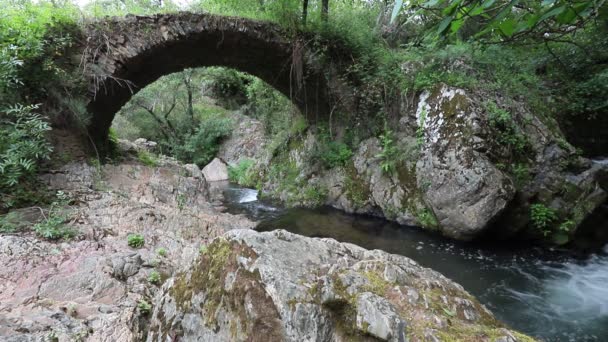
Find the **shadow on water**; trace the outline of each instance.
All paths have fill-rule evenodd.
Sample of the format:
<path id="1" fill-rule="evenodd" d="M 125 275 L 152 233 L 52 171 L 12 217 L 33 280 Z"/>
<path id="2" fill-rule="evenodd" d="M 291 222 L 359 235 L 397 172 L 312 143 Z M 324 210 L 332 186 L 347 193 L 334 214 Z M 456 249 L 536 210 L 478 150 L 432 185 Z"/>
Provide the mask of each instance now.
<path id="1" fill-rule="evenodd" d="M 560 253 L 522 246 L 515 247 L 497 244 L 477 244 L 452 241 L 414 227 L 403 226 L 378 218 L 347 214 L 331 208 L 309 209 L 299 208 L 285 209 L 275 203 L 257 200 L 257 191 L 229 185 L 224 190 L 224 204 L 228 212 L 244 214 L 260 222 L 256 229 L 260 231 L 284 229 L 297 234 L 313 237 L 326 237 L 355 244 L 370 249 L 378 249 L 406 256 L 425 266 L 440 272 L 460 284 L 494 312 L 497 317 L 512 327 L 547 341 L 608 341 L 608 247 L 602 252 L 582 259 Z"/>

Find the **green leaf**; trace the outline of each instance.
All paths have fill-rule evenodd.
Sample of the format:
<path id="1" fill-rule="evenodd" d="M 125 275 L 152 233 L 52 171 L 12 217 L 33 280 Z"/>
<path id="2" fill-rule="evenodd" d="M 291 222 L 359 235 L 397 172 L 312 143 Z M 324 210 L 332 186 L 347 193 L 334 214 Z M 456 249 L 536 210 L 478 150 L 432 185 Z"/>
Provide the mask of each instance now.
<path id="1" fill-rule="evenodd" d="M 541 22 L 547 19 L 558 15 L 563 12 L 566 8 L 566 6 L 559 6 L 548 11 L 540 17 L 539 22 Z"/>
<path id="2" fill-rule="evenodd" d="M 438 34 L 442 34 L 447 28 L 450 24 L 453 19 L 453 16 L 448 16 L 443 19 L 438 26 L 437 31 Z"/>
<path id="3" fill-rule="evenodd" d="M 478 5 L 479 6 L 475 6 L 468 14 L 470 16 L 476 16 L 482 13 L 484 9 L 483 7 Z"/>
<path id="4" fill-rule="evenodd" d="M 556 17 L 557 22 L 561 24 L 567 24 L 572 23 L 577 16 L 577 14 L 572 8 L 568 7 L 567 9 L 558 15 Z"/>
<path id="5" fill-rule="evenodd" d="M 533 28 L 539 20 L 540 16 L 538 15 L 530 15 L 527 19 L 526 24 L 529 29 Z"/>
<path id="6" fill-rule="evenodd" d="M 391 16 L 390 23 L 393 24 L 399 13 L 399 12 L 403 5 L 403 0 L 396 0 Z"/>
<path id="7" fill-rule="evenodd" d="M 488 0 L 484 1 L 481 5 L 482 8 L 486 9 L 493 5 L 494 4 L 496 0 Z"/>
<path id="8" fill-rule="evenodd" d="M 515 26 L 517 23 L 515 19 L 510 18 L 506 20 L 505 20 L 498 25 L 499 30 L 507 37 L 511 37 L 515 31 Z"/>
<path id="9" fill-rule="evenodd" d="M 465 20 L 463 17 L 462 19 L 458 19 L 451 22 L 450 29 L 452 34 L 455 34 L 460 28 L 463 24 L 464 24 Z"/>
<path id="10" fill-rule="evenodd" d="M 452 15 L 462 1 L 463 0 L 454 0 L 450 5 L 443 10 L 443 14 L 446 15 Z"/>

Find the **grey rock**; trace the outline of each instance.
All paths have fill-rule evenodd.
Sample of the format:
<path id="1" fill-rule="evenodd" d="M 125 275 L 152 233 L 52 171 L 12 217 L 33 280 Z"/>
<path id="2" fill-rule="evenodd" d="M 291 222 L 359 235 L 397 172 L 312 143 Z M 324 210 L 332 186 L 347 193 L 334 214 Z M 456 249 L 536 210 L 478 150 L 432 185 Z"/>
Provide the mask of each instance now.
<path id="1" fill-rule="evenodd" d="M 305 238 L 282 230 L 260 233 L 250 230 L 232 230 L 210 244 L 206 253 L 173 278 L 167 281 L 154 300 L 155 310 L 151 317 L 148 341 L 164 341 L 168 336 L 184 341 L 212 340 L 217 341 L 273 340 L 290 341 L 346 341 L 370 338 L 387 341 L 407 341 L 411 336 L 427 329 L 445 333 L 449 329 L 460 326 L 491 333 L 502 328 L 491 313 L 458 285 L 436 272 L 422 267 L 410 259 L 376 250 L 370 251 L 351 244 L 340 243 L 332 239 Z M 452 308 L 458 315 L 450 316 L 450 327 L 441 319 L 436 319 L 433 307 L 438 305 Z M 409 292 L 417 299 L 422 292 L 425 300 L 413 301 L 404 294 Z M 467 319 L 461 314 L 465 309 L 475 313 Z"/>
<path id="2" fill-rule="evenodd" d="M 189 172 L 190 177 L 192 177 L 198 179 L 204 179 L 203 176 L 203 175 L 199 167 L 195 164 L 186 164 L 182 166 Z"/>
<path id="3" fill-rule="evenodd" d="M 117 165 L 104 165 L 99 169 L 83 163 L 71 163 L 40 177 L 53 190 L 68 192 L 76 204 L 69 209 L 70 228 L 77 231 L 78 238 L 57 243 L 39 239 L 29 232 L 39 209 L 21 210 L 25 219 L 24 233 L 0 236 L 0 341 L 46 341 L 55 336 L 60 341 L 134 341 L 142 339 L 146 328 L 145 319 L 136 308 L 140 300 L 149 300 L 159 288 L 146 281 L 152 266 L 165 278 L 188 265 L 199 253 L 199 247 L 207 241 L 233 228 L 253 227 L 253 223 L 243 217 L 215 212 L 208 202 L 208 193 L 206 180 L 190 177 L 182 165 L 168 158 L 159 157 L 159 166 L 153 167 L 144 166 L 131 159 Z M 145 238 L 145 245 L 136 251 L 127 245 L 127 235 L 140 232 Z M 161 247 L 167 251 L 167 257 L 160 257 L 156 251 Z"/>
<path id="4" fill-rule="evenodd" d="M 218 158 L 214 158 L 211 162 L 202 169 L 203 174 L 205 179 L 209 182 L 219 181 L 223 181 L 228 180 L 228 170 L 227 165 Z"/>
<path id="5" fill-rule="evenodd" d="M 509 177 L 504 174 L 490 161 L 486 155 L 478 151 L 485 142 L 479 138 L 483 135 L 481 122 L 483 113 L 473 102 L 463 90 L 442 86 L 432 92 L 426 91 L 420 96 L 417 112 L 418 122 L 424 130 L 424 141 L 421 155 L 416 165 L 419 187 L 425 189 L 424 198 L 437 218 L 440 228 L 445 235 L 460 239 L 469 239 L 481 233 L 494 218 L 501 214 L 515 194 L 515 189 Z"/>
<path id="6" fill-rule="evenodd" d="M 400 318 L 388 300 L 368 292 L 364 292 L 357 296 L 356 326 L 362 333 L 369 334 L 383 341 L 406 341 L 407 337 L 405 332 L 406 326 L 406 322 Z"/>

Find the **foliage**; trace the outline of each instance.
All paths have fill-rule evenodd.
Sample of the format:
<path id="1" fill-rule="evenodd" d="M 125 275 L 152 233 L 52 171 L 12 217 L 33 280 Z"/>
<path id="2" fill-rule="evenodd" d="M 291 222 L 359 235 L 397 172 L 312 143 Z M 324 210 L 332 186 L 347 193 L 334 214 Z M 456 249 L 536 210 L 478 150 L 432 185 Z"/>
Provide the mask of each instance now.
<path id="1" fill-rule="evenodd" d="M 512 172 L 515 179 L 515 185 L 519 188 L 520 188 L 527 183 L 530 179 L 530 173 L 529 169 L 527 165 L 522 163 L 517 163 L 512 166 Z"/>
<path id="2" fill-rule="evenodd" d="M 123 0 L 119 1 L 113 0 L 96 0 L 88 3 L 84 8 L 84 12 L 88 15 L 95 17 L 112 16 L 119 16 L 127 14 L 136 14 L 141 15 L 159 13 L 177 11 L 179 8 L 174 1 L 168 0 Z"/>
<path id="3" fill-rule="evenodd" d="M 532 225 L 538 230 L 543 233 L 544 237 L 551 233 L 551 227 L 557 219 L 557 215 L 555 210 L 540 203 L 535 203 L 530 206 L 530 217 Z"/>
<path id="4" fill-rule="evenodd" d="M 427 208 L 418 211 L 416 216 L 420 225 L 424 227 L 433 228 L 433 227 L 437 227 L 438 223 L 436 218 L 433 212 Z"/>
<path id="5" fill-rule="evenodd" d="M 158 166 L 158 160 L 156 156 L 149 152 L 144 150 L 139 150 L 137 153 L 137 157 L 138 161 L 147 166 L 154 167 Z"/>
<path id="6" fill-rule="evenodd" d="M 495 102 L 487 101 L 485 105 L 487 111 L 490 124 L 498 133 L 497 141 L 502 145 L 507 147 L 516 154 L 523 155 L 528 147 L 528 142 L 525 135 L 522 134 L 512 118 L 509 112 L 497 106 Z"/>
<path id="7" fill-rule="evenodd" d="M 34 225 L 33 229 L 39 237 L 51 240 L 67 239 L 72 237 L 76 234 L 74 231 L 65 225 L 65 223 L 68 219 L 67 215 L 63 214 L 61 211 L 63 206 L 67 205 L 69 201 L 68 195 L 59 190 L 56 196 L 56 201 L 53 202 L 50 207 L 46 216 L 43 212 L 44 217 L 42 221 Z"/>
<path id="8" fill-rule="evenodd" d="M 161 280 L 161 276 L 160 273 L 154 270 L 152 271 L 151 271 L 147 279 L 149 283 L 154 284 L 159 284 Z"/>
<path id="9" fill-rule="evenodd" d="M 325 144 L 321 145 L 319 154 L 321 159 L 326 167 L 330 169 L 335 167 L 344 166 L 352 157 L 353 153 L 349 146 L 341 142 L 330 141 Z"/>
<path id="10" fill-rule="evenodd" d="M 316 207 L 320 206 L 324 204 L 327 198 L 328 194 L 328 189 L 323 186 L 316 184 L 309 184 L 299 188 L 299 191 L 291 193 L 292 195 L 287 202 L 288 205 L 293 206 L 297 206 Z"/>
<path id="11" fill-rule="evenodd" d="M 129 246 L 133 248 L 141 248 L 144 246 L 145 240 L 142 234 L 130 234 L 127 236 L 127 240 L 128 246 Z"/>
<path id="12" fill-rule="evenodd" d="M 10 212 L 5 215 L 0 216 L 0 233 L 13 233 L 19 231 L 21 227 L 21 222 L 23 219 L 19 213 L 15 212 Z"/>
<path id="13" fill-rule="evenodd" d="M 323 126 L 319 126 L 317 135 L 318 139 L 315 152 L 316 156 L 322 161 L 324 166 L 328 169 L 343 166 L 352 158 L 353 153 L 350 147 L 346 144 L 342 142 L 333 140 L 327 128 Z"/>
<path id="14" fill-rule="evenodd" d="M 248 185 L 252 185 L 252 178 L 250 172 L 251 169 L 254 164 L 254 161 L 250 159 L 241 159 L 236 166 L 228 166 L 228 173 L 230 181 L 238 184 L 247 186 Z"/>
<path id="15" fill-rule="evenodd" d="M 147 301 L 143 299 L 139 300 L 137 307 L 141 315 L 145 316 L 149 314 L 152 310 L 152 305 Z"/>
<path id="16" fill-rule="evenodd" d="M 37 235 L 43 238 L 51 240 L 56 240 L 64 238 L 69 238 L 74 236 L 74 232 L 65 226 L 66 216 L 54 215 L 49 214 L 49 216 L 40 223 L 35 224 L 33 228 Z"/>
<path id="17" fill-rule="evenodd" d="M 50 130 L 50 126 L 40 115 L 33 112 L 38 106 L 26 106 L 16 105 L 3 111 L 0 115 L 0 129 L 1 133 L 0 138 L 0 191 L 2 195 L 1 206 L 9 208 L 22 201 L 19 190 L 26 181 L 32 182 L 39 167 L 39 162 L 48 159 L 53 149 L 46 139 L 46 133 Z"/>
<path id="18" fill-rule="evenodd" d="M 263 81 L 257 78 L 253 78 L 246 86 L 247 106 L 247 113 L 252 117 L 262 122 L 265 128 L 265 132 L 270 136 L 276 135 L 281 132 L 289 130 L 294 120 L 296 110 L 290 100 L 282 94 Z"/>
<path id="19" fill-rule="evenodd" d="M 375 157 L 380 158 L 380 166 L 383 172 L 389 174 L 393 173 L 396 168 L 396 164 L 399 158 L 398 155 L 398 150 L 395 144 L 395 139 L 393 131 L 385 127 L 385 132 L 380 135 L 381 152 Z"/>
<path id="20" fill-rule="evenodd" d="M 32 103 L 32 98 L 40 100 L 45 99 L 50 95 L 54 96 L 55 89 L 50 88 L 62 85 L 66 90 L 73 81 L 56 61 L 55 58 L 62 55 L 66 49 L 71 46 L 78 16 L 78 8 L 69 1 L 62 6 L 47 0 L 35 1 L 26 0 L 22 1 L 0 0 L 2 11 L 0 15 L 0 72 L 6 76 L 0 76 L 0 106 L 13 105 L 17 103 Z"/>
<path id="21" fill-rule="evenodd" d="M 196 131 L 192 134 L 186 137 L 184 146 L 172 146 L 173 152 L 177 158 L 183 161 L 195 163 L 200 166 L 205 166 L 213 159 L 219 150 L 219 145 L 222 139 L 228 136 L 232 132 L 233 123 L 230 119 L 214 116 L 202 121 Z"/>
<path id="22" fill-rule="evenodd" d="M 4 133 L 0 138 L 0 185 L 1 189 L 9 189 L 17 184 L 25 178 L 32 176 L 37 170 L 37 162 L 44 159 L 48 159 L 51 152 L 52 148 L 46 139 L 45 135 L 50 129 L 48 123 L 38 114 L 32 113 L 38 106 L 25 106 L 18 105 L 4 110 L 4 116 L 0 121 L 0 128 Z"/>
<path id="23" fill-rule="evenodd" d="M 521 39 L 550 39 L 554 36 L 559 36 L 584 26 L 588 22 L 596 20 L 605 20 L 608 16 L 607 10 L 603 7 L 604 1 L 600 0 L 555 0 L 547 1 L 525 0 L 516 1 L 506 0 L 421 0 L 417 1 L 408 1 L 406 6 L 409 11 L 417 11 L 416 15 L 425 15 L 432 20 L 436 20 L 436 33 L 443 35 L 463 35 L 467 29 L 473 32 L 466 32 L 477 38 L 484 38 L 488 40 L 507 40 L 511 41 Z"/>
<path id="24" fill-rule="evenodd" d="M 161 247 L 157 249 L 157 254 L 162 257 L 165 257 L 167 255 L 167 251 L 166 249 Z"/>

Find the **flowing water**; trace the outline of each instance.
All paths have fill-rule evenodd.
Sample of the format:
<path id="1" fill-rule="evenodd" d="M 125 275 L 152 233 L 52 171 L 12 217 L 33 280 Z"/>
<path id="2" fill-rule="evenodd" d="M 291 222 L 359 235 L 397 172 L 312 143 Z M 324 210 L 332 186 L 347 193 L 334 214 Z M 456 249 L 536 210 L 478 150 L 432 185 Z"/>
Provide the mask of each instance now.
<path id="1" fill-rule="evenodd" d="M 255 190 L 229 185 L 224 189 L 224 204 L 229 212 L 244 214 L 260 222 L 257 229 L 261 231 L 283 229 L 302 235 L 316 237 L 330 237 L 340 241 L 350 242 L 369 249 L 378 249 L 406 256 L 427 267 L 437 270 L 460 284 L 494 312 L 497 317 L 512 327 L 546 341 L 608 341 L 608 247 L 594 255 L 578 258 L 561 252 L 553 252 L 530 247 L 519 247 L 514 250 L 512 246 L 488 245 L 481 246 L 469 243 L 455 242 L 413 227 L 402 226 L 385 220 L 365 216 L 351 215 L 330 208 L 312 209 L 285 209 L 266 201 L 259 201 Z"/>

